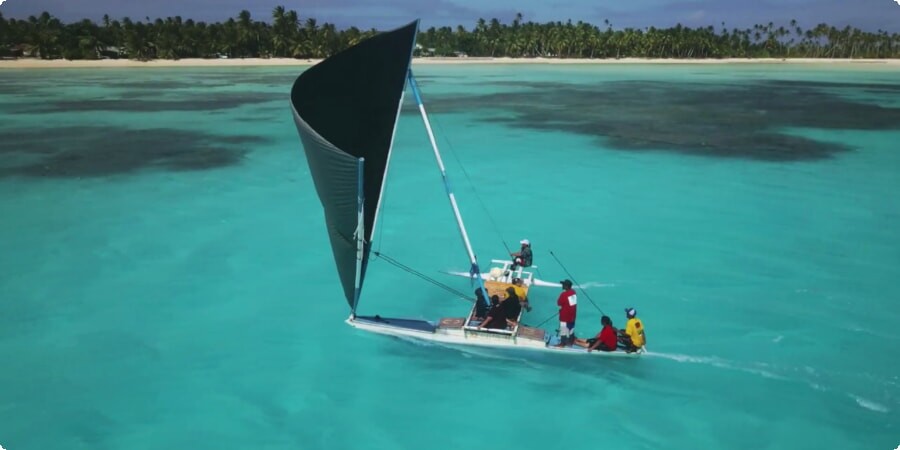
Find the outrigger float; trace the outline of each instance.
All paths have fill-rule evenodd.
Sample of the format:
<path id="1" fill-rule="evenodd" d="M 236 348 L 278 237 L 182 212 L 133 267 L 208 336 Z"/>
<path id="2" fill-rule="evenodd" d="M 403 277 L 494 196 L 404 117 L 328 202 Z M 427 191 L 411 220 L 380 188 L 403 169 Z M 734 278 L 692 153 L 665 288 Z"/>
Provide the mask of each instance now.
<path id="1" fill-rule="evenodd" d="M 464 317 L 447 317 L 434 321 L 359 315 L 357 311 L 379 211 L 399 114 L 407 84 L 413 93 L 435 156 L 471 267 L 468 275 L 490 296 L 496 295 L 505 301 L 513 277 L 521 278 L 526 292 L 534 286 L 560 286 L 535 279 L 532 273 L 519 268 L 514 272 L 509 270 L 510 261 L 492 260 L 497 266 L 486 274 L 481 273 L 453 192 L 416 82 L 410 69 L 418 26 L 418 20 L 403 27 L 377 35 L 330 57 L 303 72 L 296 80 L 291 91 L 292 113 L 307 159 L 315 187 L 322 204 L 337 271 L 351 312 L 346 323 L 358 329 L 376 333 L 452 345 L 486 347 L 597 356 L 635 358 L 642 353 L 587 351 L 580 347 L 554 347 L 560 340 L 540 328 L 521 325 L 521 312 L 514 328 L 500 329 L 479 328 L 479 321 L 474 319 L 475 305 Z"/>
<path id="2" fill-rule="evenodd" d="M 527 286 L 554 287 L 561 287 L 560 283 L 556 282 L 549 282 L 535 278 L 530 270 L 537 269 L 537 266 L 524 267 L 520 266 L 515 270 L 511 270 L 513 261 L 493 259 L 491 269 L 486 273 L 480 273 L 481 280 L 497 280 L 511 283 L 513 279 L 517 278 L 522 279 Z M 472 278 L 472 274 L 468 272 L 454 271 L 448 271 L 447 274 L 456 276 Z"/>

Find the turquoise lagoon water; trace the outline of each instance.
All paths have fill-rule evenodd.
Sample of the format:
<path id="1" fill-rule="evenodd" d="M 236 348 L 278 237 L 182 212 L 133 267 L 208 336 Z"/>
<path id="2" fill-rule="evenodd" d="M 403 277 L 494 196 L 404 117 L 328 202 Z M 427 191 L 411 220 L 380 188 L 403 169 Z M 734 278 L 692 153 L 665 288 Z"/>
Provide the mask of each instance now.
<path id="1" fill-rule="evenodd" d="M 503 241 L 532 240 L 540 277 L 554 281 L 567 276 L 548 253 L 552 249 L 595 302 L 621 326 L 623 307 L 635 306 L 646 323 L 651 354 L 639 360 L 619 361 L 459 350 L 366 334 L 343 324 L 348 313 L 333 266 L 320 208 L 289 112 L 287 97 L 296 68 L 0 71 L 0 444 L 9 449 L 312 448 L 598 448 L 888 449 L 900 445 L 900 330 L 900 287 L 900 201 L 900 73 L 875 65 L 841 68 L 771 65 L 721 66 L 464 66 L 416 67 L 476 251 L 482 260 L 504 256 Z M 468 281 L 439 273 L 468 267 L 422 125 L 410 104 L 400 122 L 376 248 L 458 289 L 469 291 Z M 366 281 L 360 312 L 431 319 L 465 314 L 468 305 L 452 295 L 375 259 Z M 533 290 L 532 325 L 554 313 L 555 289 Z M 594 334 L 601 313 L 582 300 L 577 333 Z"/>

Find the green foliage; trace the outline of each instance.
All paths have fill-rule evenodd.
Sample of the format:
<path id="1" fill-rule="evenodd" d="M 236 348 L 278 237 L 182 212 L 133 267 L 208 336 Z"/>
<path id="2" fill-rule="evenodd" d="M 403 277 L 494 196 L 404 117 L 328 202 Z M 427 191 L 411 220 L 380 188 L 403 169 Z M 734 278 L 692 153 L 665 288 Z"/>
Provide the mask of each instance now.
<path id="1" fill-rule="evenodd" d="M 804 31 L 793 19 L 788 27 L 759 24 L 747 29 L 706 27 L 690 28 L 679 25 L 664 30 L 653 27 L 614 29 L 608 20 L 601 27 L 583 22 L 524 22 L 518 13 L 510 25 L 495 19 L 479 19 L 471 31 L 462 26 L 430 28 L 420 33 L 418 41 L 423 48 L 422 55 L 451 56 L 459 52 L 472 56 L 501 57 L 606 58 L 746 58 L 768 57 L 855 58 L 900 58 L 900 34 L 883 31 L 867 32 L 851 27 L 840 29 L 822 23 Z M 89 20 L 64 24 L 46 12 L 25 20 L 7 19 L 0 14 L 0 56 L 20 51 L 42 58 L 93 59 L 103 57 L 125 57 L 137 60 L 230 57 L 264 57 L 324 58 L 375 34 L 375 30 L 362 31 L 355 27 L 339 31 L 330 23 L 319 24 L 314 18 L 301 19 L 297 12 L 278 6 L 272 10 L 271 22 L 255 21 L 246 9 L 223 23 L 204 23 L 178 17 L 134 22 L 128 18 L 114 21 L 105 15 L 100 26 Z"/>

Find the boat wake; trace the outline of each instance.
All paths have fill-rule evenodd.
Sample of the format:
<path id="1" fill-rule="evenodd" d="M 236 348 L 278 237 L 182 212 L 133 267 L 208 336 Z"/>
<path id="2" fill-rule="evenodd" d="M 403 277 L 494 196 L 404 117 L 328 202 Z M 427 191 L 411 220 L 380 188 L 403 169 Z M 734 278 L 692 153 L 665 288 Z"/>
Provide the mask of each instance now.
<path id="1" fill-rule="evenodd" d="M 882 413 L 888 413 L 889 410 L 886 406 L 853 394 L 850 394 L 850 397 L 854 399 L 858 405 L 866 409 L 877 412 Z"/>
<path id="2" fill-rule="evenodd" d="M 707 357 L 682 354 L 652 352 L 648 351 L 644 356 L 651 357 L 657 357 L 683 363 L 687 363 L 702 364 L 729 370 L 734 370 L 761 376 L 765 378 L 781 380 L 790 380 L 788 378 L 759 367 L 748 367 L 735 362 L 716 357 Z M 758 364 L 755 366 L 766 366 L 763 364 Z"/>
<path id="3" fill-rule="evenodd" d="M 765 378 L 790 382 L 801 383 L 818 392 L 828 392 L 847 396 L 862 408 L 879 413 L 890 413 L 890 408 L 882 404 L 850 392 L 844 392 L 839 389 L 824 385 L 819 378 L 820 374 L 812 367 L 805 366 L 801 368 L 784 368 L 780 370 L 769 364 L 756 362 L 752 363 L 740 363 L 713 356 L 701 356 L 673 353 L 648 352 L 645 357 L 664 359 L 681 363 L 698 364 L 757 375 Z M 774 372 L 793 372 L 792 376 Z"/>

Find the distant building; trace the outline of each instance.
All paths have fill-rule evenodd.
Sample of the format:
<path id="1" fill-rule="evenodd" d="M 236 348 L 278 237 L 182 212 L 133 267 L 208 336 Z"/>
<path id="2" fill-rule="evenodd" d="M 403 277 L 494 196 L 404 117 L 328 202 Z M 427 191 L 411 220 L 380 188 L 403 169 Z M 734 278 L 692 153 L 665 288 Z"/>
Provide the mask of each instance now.
<path id="1" fill-rule="evenodd" d="M 435 56 L 435 48 L 425 48 L 420 44 L 416 44 L 414 51 L 414 56 L 424 57 Z"/>
<path id="2" fill-rule="evenodd" d="M 26 48 L 22 43 L 17 45 L 9 45 L 0 49 L 0 57 L 7 58 L 17 58 L 25 56 L 25 52 Z"/>
<path id="3" fill-rule="evenodd" d="M 114 46 L 107 46 L 98 48 L 98 55 L 100 59 L 119 59 L 123 53 L 120 47 Z"/>

